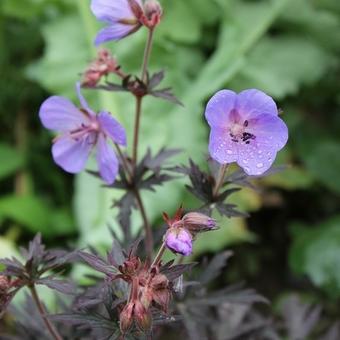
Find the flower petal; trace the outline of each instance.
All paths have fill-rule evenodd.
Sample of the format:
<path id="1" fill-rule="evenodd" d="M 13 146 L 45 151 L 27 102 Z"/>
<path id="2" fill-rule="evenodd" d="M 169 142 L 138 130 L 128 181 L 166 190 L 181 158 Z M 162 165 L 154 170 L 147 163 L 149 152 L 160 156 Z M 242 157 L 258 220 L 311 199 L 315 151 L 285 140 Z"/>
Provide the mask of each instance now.
<path id="1" fill-rule="evenodd" d="M 237 162 L 240 167 L 242 167 L 247 174 L 253 176 L 262 174 L 270 168 L 274 161 L 277 153 L 277 149 L 272 146 L 266 139 L 260 138 L 256 138 L 256 141 L 252 142 L 249 144 L 239 144 L 238 147 L 239 157 Z"/>
<path id="2" fill-rule="evenodd" d="M 250 89 L 242 91 L 238 94 L 237 99 L 236 108 L 241 116 L 245 119 L 249 119 L 257 116 L 261 114 L 267 114 L 275 116 L 278 116 L 278 112 L 277 107 L 273 99 L 262 91 L 255 89 Z"/>
<path id="3" fill-rule="evenodd" d="M 116 22 L 122 19 L 131 19 L 135 18 L 133 13 L 127 0 L 92 0 L 91 5 L 91 10 L 98 20 L 107 22 L 111 23 Z M 142 7 L 142 4 L 141 0 L 136 0 L 138 4 Z"/>
<path id="4" fill-rule="evenodd" d="M 229 130 L 217 127 L 212 127 L 210 133 L 209 148 L 209 152 L 212 158 L 221 164 L 225 164 L 235 162 L 238 160 L 238 154 L 237 143 L 232 141 L 229 135 Z"/>
<path id="5" fill-rule="evenodd" d="M 95 116 L 96 115 L 94 111 L 90 108 L 87 102 L 81 92 L 81 84 L 82 83 L 78 82 L 76 84 L 76 91 L 82 108 L 86 110 L 87 112 L 93 116 Z"/>
<path id="6" fill-rule="evenodd" d="M 118 160 L 111 146 L 107 142 L 103 134 L 99 134 L 97 145 L 97 160 L 99 171 L 101 176 L 108 185 L 112 184 L 117 176 L 118 172 L 119 166 Z"/>
<path id="7" fill-rule="evenodd" d="M 189 232 L 184 229 L 176 230 L 169 229 L 165 237 L 165 241 L 166 245 L 169 249 L 175 253 L 178 253 L 182 255 L 187 256 L 191 254 L 192 252 L 192 238 Z"/>
<path id="8" fill-rule="evenodd" d="M 139 26 L 133 25 L 119 24 L 121 23 L 116 23 L 106 27 L 105 27 L 99 31 L 95 39 L 95 45 L 97 46 L 105 42 L 113 40 L 119 40 L 123 38 L 131 33 L 136 30 Z"/>
<path id="9" fill-rule="evenodd" d="M 65 98 L 57 96 L 52 96 L 44 101 L 40 108 L 39 115 L 40 119 L 42 123 L 45 128 L 62 132 L 70 131 L 79 128 L 83 124 L 88 124 L 88 119 L 72 102 Z"/>
<path id="10" fill-rule="evenodd" d="M 104 112 L 104 111 L 99 113 L 98 118 L 102 131 L 112 139 L 112 141 L 118 144 L 126 146 L 126 133 L 124 127 L 114 118 L 108 112 Z"/>
<path id="11" fill-rule="evenodd" d="M 217 126 L 222 127 L 228 124 L 230 112 L 235 108 L 237 95 L 235 92 L 228 90 L 221 90 L 216 93 L 209 101 L 206 108 L 205 115 L 208 122 L 211 127 Z"/>
<path id="12" fill-rule="evenodd" d="M 78 140 L 74 139 L 69 136 L 63 136 L 59 138 L 55 142 L 52 147 L 52 153 L 54 161 L 62 168 L 67 172 L 72 173 L 77 173 L 83 170 L 93 145 L 94 144 L 90 142 L 96 137 L 92 134 L 89 134 Z"/>
<path id="13" fill-rule="evenodd" d="M 249 120 L 249 131 L 257 137 L 255 138 L 262 138 L 260 139 L 267 142 L 264 143 L 272 145 L 277 151 L 282 149 L 286 144 L 288 139 L 288 129 L 286 125 L 281 118 L 267 114 L 263 114 L 258 116 L 254 119 Z"/>

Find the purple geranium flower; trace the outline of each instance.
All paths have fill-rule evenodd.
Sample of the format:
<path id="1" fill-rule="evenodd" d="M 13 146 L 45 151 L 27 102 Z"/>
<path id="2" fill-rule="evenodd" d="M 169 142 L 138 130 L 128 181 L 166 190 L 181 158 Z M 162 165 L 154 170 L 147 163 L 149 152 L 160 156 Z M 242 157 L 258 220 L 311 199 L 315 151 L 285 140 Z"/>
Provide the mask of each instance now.
<path id="1" fill-rule="evenodd" d="M 175 253 L 178 253 L 182 255 L 187 256 L 191 254 L 192 252 L 192 237 L 189 231 L 188 231 L 184 228 L 170 228 L 167 232 L 164 240 L 167 247 L 168 248 Z"/>
<path id="2" fill-rule="evenodd" d="M 95 44 L 98 45 L 107 41 L 114 40 L 118 40 L 138 30 L 141 26 L 140 18 L 143 14 L 143 5 L 141 0 L 92 0 L 91 5 L 91 9 L 97 19 L 108 24 L 108 26 L 102 29 L 97 35 L 95 40 Z"/>
<path id="3" fill-rule="evenodd" d="M 288 139 L 288 130 L 286 125 L 278 116 L 278 110 L 276 105 L 272 98 L 261 91 L 253 89 L 243 91 L 238 94 L 229 90 L 222 90 L 216 93 L 209 101 L 206 108 L 205 116 L 211 128 L 209 147 L 209 151 L 212 157 L 221 164 L 225 164 L 235 162 L 249 175 L 260 175 L 270 168 L 275 159 L 277 152 L 284 147 Z"/>
<path id="4" fill-rule="evenodd" d="M 91 110 L 80 92 L 80 84 L 78 83 L 76 88 L 81 106 L 80 110 L 67 99 L 57 96 L 53 96 L 44 101 L 41 106 L 39 114 L 42 124 L 48 129 L 55 130 L 60 134 L 54 141 L 52 148 L 52 153 L 54 161 L 62 168 L 69 173 L 77 173 L 83 170 L 85 166 L 90 153 L 93 148 L 97 146 L 97 160 L 99 171 L 101 176 L 107 184 L 112 184 L 117 176 L 119 164 L 116 155 L 108 141 L 109 138 L 115 143 L 122 145 L 126 145 L 126 136 L 124 128 L 107 112 L 102 111 L 97 115 Z"/>

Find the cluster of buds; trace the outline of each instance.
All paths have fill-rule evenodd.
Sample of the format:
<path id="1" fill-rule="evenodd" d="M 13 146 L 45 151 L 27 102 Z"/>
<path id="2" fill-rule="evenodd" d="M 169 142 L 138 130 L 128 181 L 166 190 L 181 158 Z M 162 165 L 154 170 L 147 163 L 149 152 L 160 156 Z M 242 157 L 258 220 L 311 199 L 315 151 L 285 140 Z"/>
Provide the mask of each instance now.
<path id="1" fill-rule="evenodd" d="M 196 235 L 201 232 L 211 231 L 216 229 L 216 221 L 212 218 L 204 214 L 195 212 L 189 212 L 183 216 L 183 209 L 180 207 L 173 218 L 171 218 L 165 213 L 163 213 L 163 217 L 168 226 L 167 234 L 165 234 L 164 241 L 166 245 L 172 252 L 187 256 L 192 253 L 193 241 Z"/>
<path id="2" fill-rule="evenodd" d="M 146 263 L 144 263 L 136 256 L 132 256 L 131 253 L 124 263 L 120 266 L 118 268 L 120 272 L 115 278 L 120 278 L 129 283 L 130 285 L 130 295 L 127 303 L 120 312 L 120 327 L 123 334 L 124 334 L 135 324 L 141 331 L 146 332 L 151 329 L 152 321 L 151 307 L 157 308 L 166 313 L 167 313 L 171 295 L 171 286 L 169 281 L 165 275 L 160 272 L 160 265 L 158 264 L 151 267 Z"/>
<path id="3" fill-rule="evenodd" d="M 11 292 L 10 291 L 13 286 L 10 279 L 6 276 L 2 275 L 0 275 L 0 318 L 2 317 L 5 311 L 13 296 L 13 293 Z"/>
<path id="4" fill-rule="evenodd" d="M 121 71 L 116 59 L 112 56 L 109 50 L 105 49 L 99 49 L 96 59 L 92 61 L 85 71 L 83 75 L 82 86 L 87 87 L 94 87 L 98 84 L 102 77 L 107 77 L 111 73 L 118 75 L 120 77 L 124 78 L 125 74 Z"/>

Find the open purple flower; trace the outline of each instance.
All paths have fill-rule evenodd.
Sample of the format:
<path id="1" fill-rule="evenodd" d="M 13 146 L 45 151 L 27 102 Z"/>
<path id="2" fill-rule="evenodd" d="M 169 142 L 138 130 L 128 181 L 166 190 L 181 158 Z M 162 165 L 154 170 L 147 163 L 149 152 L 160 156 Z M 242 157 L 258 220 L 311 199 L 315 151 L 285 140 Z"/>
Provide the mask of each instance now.
<path id="1" fill-rule="evenodd" d="M 278 110 L 276 105 L 272 98 L 261 91 L 254 89 L 248 89 L 237 94 L 229 90 L 222 90 L 216 93 L 209 101 L 206 108 L 205 116 L 211 128 L 209 146 L 209 151 L 212 158 L 222 164 L 237 162 L 239 166 L 243 168 L 248 175 L 260 175 L 270 168 L 275 159 L 277 152 L 284 147 L 288 139 L 288 130 L 286 125 L 278 116 Z"/>
<path id="2" fill-rule="evenodd" d="M 140 19 L 143 14 L 143 5 L 141 0 L 92 0 L 91 5 L 91 9 L 97 19 L 108 24 L 108 26 L 102 29 L 97 35 L 95 40 L 95 44 L 98 45 L 107 41 L 121 39 L 130 34 L 138 30 L 142 25 Z"/>
<path id="3" fill-rule="evenodd" d="M 77 173 L 83 170 L 91 151 L 95 146 L 97 149 L 97 160 L 99 171 L 101 176 L 107 184 L 112 184 L 118 173 L 119 163 L 115 153 L 109 142 L 109 138 L 115 143 L 122 145 L 126 145 L 126 136 L 124 128 L 107 112 L 102 111 L 97 115 L 90 109 L 80 91 L 80 85 L 78 82 L 77 87 L 77 91 L 81 107 L 80 109 L 67 99 L 59 96 L 53 96 L 44 101 L 41 106 L 39 114 L 42 124 L 48 129 L 54 130 L 58 132 L 59 136 L 55 138 L 52 148 L 52 153 L 54 161 L 62 168 L 69 173 Z"/>

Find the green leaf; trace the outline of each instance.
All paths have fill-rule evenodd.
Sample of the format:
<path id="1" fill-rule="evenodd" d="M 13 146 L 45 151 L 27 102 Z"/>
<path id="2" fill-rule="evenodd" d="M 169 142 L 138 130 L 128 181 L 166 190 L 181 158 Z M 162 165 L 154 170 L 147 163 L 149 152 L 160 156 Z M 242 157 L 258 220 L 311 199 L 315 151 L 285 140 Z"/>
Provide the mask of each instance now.
<path id="1" fill-rule="evenodd" d="M 18 170 L 24 165 L 24 157 L 16 150 L 10 146 L 4 143 L 0 144 L 0 165 L 1 163 L 0 172 L 0 180 L 8 176 L 13 174 Z"/>
<path id="2" fill-rule="evenodd" d="M 340 171 L 340 143 L 333 141 L 321 141 L 313 148 L 312 152 L 308 152 L 304 157 L 305 163 L 310 173 L 317 179 L 327 187 L 331 190 L 340 193 L 340 179 L 339 175 Z"/>
<path id="3" fill-rule="evenodd" d="M 74 232 L 74 224 L 68 213 L 66 211 L 53 209 L 42 200 L 34 196 L 20 196 L 10 195 L 1 197 L 0 202 L 0 220 L 8 219 L 25 227 L 33 233 L 40 232 L 44 233 L 45 236 L 49 236 L 62 235 Z"/>
<path id="4" fill-rule="evenodd" d="M 289 254 L 289 262 L 292 269 L 295 273 L 300 274 L 308 275 L 315 285 L 322 287 L 332 296 L 340 296 L 340 264 L 339 260 L 340 254 L 340 216 L 338 215 L 315 226 L 307 226 L 299 224 L 294 224 L 291 226 L 293 241 Z"/>
<path id="5" fill-rule="evenodd" d="M 259 88 L 277 98 L 283 98 L 288 95 L 296 94 L 302 85 L 308 85 L 314 83 L 320 79 L 323 75 L 334 63 L 333 57 L 321 47 L 311 40 L 307 40 L 304 36 L 295 36 L 283 35 L 279 35 L 273 38 L 264 38 L 254 49 L 249 56 L 245 65 L 237 78 L 231 82 L 231 87 L 237 90 L 241 90 L 245 88 Z M 304 57 L 308 54 L 308 58 Z"/>

